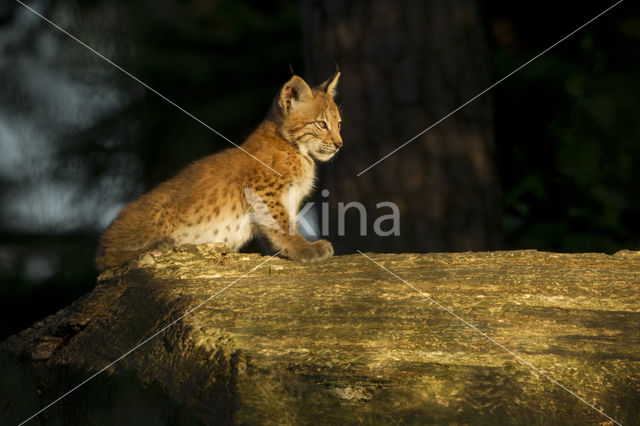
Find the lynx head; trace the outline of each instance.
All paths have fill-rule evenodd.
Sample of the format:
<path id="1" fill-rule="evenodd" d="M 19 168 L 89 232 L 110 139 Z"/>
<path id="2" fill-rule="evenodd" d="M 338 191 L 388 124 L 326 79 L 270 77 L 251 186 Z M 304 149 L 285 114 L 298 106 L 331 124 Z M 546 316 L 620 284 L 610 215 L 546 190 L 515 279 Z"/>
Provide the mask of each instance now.
<path id="1" fill-rule="evenodd" d="M 312 88 L 301 78 L 295 75 L 284 85 L 274 102 L 273 111 L 276 118 L 279 133 L 289 142 L 296 145 L 302 153 L 307 154 L 320 161 L 326 161 L 333 157 L 343 144 L 340 134 L 341 120 L 338 108 L 334 101 L 340 73 L 336 72 L 334 76 L 317 87 Z"/>

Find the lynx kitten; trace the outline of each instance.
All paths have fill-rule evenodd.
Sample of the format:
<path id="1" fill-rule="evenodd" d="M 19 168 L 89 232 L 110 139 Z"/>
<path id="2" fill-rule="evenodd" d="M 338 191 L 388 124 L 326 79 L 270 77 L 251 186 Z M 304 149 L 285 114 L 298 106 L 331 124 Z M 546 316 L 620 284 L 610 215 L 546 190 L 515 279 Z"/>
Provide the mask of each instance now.
<path id="1" fill-rule="evenodd" d="M 96 261 L 99 269 L 103 270 L 126 262 L 149 250 L 160 247 L 173 247 L 188 243 L 195 244 L 224 241 L 235 252 L 256 235 L 263 236 L 277 250 L 291 259 L 305 263 L 319 261 L 332 256 L 333 248 L 328 241 L 307 242 L 297 231 L 295 222 L 302 200 L 311 192 L 315 178 L 315 160 L 326 161 L 333 157 L 343 144 L 340 134 L 341 119 L 334 98 L 340 73 L 336 73 L 331 79 L 313 89 L 301 78 L 295 75 L 284 85 L 275 99 L 267 117 L 242 145 L 244 151 L 234 148 L 204 158 L 192 164 L 177 175 L 124 207 L 118 216 L 101 237 Z M 248 153 L 273 168 L 278 174 L 253 158 Z"/>

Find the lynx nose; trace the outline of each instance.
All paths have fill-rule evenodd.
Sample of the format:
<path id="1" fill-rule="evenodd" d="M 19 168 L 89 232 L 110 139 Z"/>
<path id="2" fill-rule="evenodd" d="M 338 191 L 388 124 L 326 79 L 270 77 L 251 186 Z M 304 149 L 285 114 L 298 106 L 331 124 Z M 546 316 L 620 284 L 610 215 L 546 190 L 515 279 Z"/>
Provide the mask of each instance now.
<path id="1" fill-rule="evenodd" d="M 336 149 L 340 149 L 341 148 L 343 144 L 342 140 L 337 140 L 333 142 L 333 143 L 336 148 Z"/>

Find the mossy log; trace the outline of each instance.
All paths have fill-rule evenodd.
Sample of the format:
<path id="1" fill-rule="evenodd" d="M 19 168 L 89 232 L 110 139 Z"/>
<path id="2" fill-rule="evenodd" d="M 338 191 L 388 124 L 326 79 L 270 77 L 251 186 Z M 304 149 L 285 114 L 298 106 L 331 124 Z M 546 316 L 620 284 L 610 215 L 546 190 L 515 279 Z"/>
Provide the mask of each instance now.
<path id="1" fill-rule="evenodd" d="M 125 266 L 102 273 L 94 291 L 64 309 L 5 341 L 0 347 L 0 416 L 5 424 L 20 423 L 198 305 L 192 312 L 31 420 L 30 424 L 352 424 L 364 423 L 461 424 L 614 424 L 589 403 L 622 424 L 640 424 L 640 253 L 594 254 L 560 254 L 529 251 L 443 254 L 367 254 L 403 279 L 404 283 L 362 255 L 338 256 L 320 264 L 304 265 L 275 257 L 244 277 L 247 272 L 269 258 L 257 255 L 234 254 L 222 247 L 204 245 L 151 253 Z M 530 366 L 534 366 L 559 383 L 554 383 Z M 453 313 L 479 329 L 474 330 Z"/>

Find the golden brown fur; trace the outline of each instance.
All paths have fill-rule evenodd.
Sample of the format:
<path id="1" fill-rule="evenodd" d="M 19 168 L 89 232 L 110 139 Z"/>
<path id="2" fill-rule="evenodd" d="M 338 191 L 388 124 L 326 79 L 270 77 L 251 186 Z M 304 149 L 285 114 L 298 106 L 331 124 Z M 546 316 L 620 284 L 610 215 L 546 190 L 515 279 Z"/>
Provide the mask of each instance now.
<path id="1" fill-rule="evenodd" d="M 247 152 L 233 148 L 204 158 L 190 165 L 176 176 L 124 207 L 101 238 L 96 261 L 100 270 L 122 264 L 151 249 L 176 246 L 187 243 L 225 242 L 235 251 L 256 235 L 262 235 L 282 254 L 294 260 L 309 262 L 325 259 L 334 253 L 330 242 L 322 240 L 311 243 L 298 234 L 295 224 L 295 217 L 302 201 L 311 191 L 315 178 L 315 160 L 325 161 L 331 158 L 343 144 L 340 135 L 340 115 L 333 99 L 339 77 L 337 72 L 330 80 L 312 89 L 299 76 L 294 76 L 284 85 L 276 98 L 267 118 L 241 147 Z M 277 171 L 280 176 L 247 154 L 248 152 Z"/>

